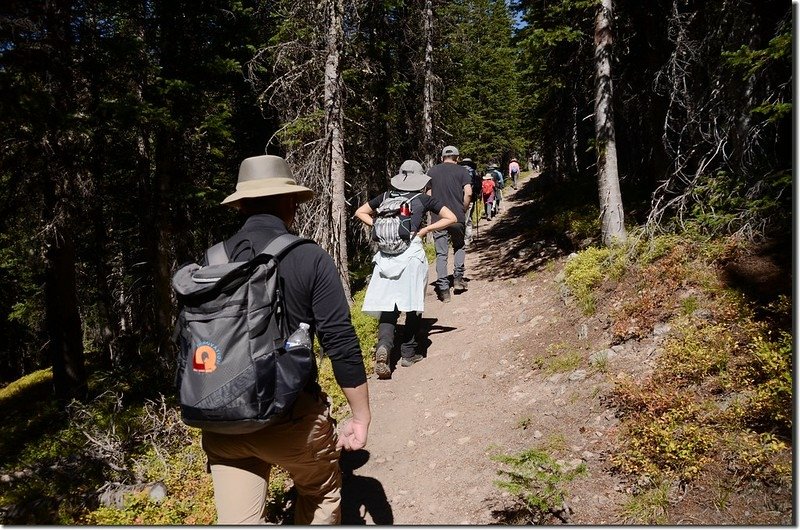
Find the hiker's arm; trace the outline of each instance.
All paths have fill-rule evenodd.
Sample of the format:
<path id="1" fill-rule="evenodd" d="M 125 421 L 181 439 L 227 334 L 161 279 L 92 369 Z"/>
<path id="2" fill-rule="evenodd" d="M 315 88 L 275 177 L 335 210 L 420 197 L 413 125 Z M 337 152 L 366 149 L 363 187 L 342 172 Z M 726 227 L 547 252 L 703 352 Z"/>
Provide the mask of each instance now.
<path id="1" fill-rule="evenodd" d="M 471 183 L 463 187 L 464 192 L 463 207 L 465 213 L 469 209 L 469 205 L 471 201 L 472 193 Z"/>
<path id="2" fill-rule="evenodd" d="M 316 272 L 314 277 L 310 279 L 308 287 L 312 294 L 312 307 L 314 327 L 324 353 L 330 360 L 336 382 L 341 388 L 356 388 L 366 383 L 367 379 L 360 343 L 351 321 L 350 311 L 338 271 L 330 255 L 318 247 L 311 247 L 317 256 L 313 258 Z"/>
<path id="3" fill-rule="evenodd" d="M 421 228 L 417 233 L 420 238 L 424 237 L 429 232 L 441 230 L 449 226 L 457 221 L 455 214 L 443 205 L 441 209 L 438 213 L 440 219 L 434 223 Z"/>
<path id="4" fill-rule="evenodd" d="M 365 383 L 353 388 L 342 388 L 349 405 L 353 416 L 343 424 L 340 430 L 339 440 L 336 446 L 349 450 L 356 450 L 361 449 L 367 444 L 368 431 L 371 418 L 367 383 Z"/>
<path id="5" fill-rule="evenodd" d="M 368 226 L 373 226 L 373 215 L 374 211 L 367 201 L 367 203 L 365 203 L 356 210 L 354 217 L 356 217 L 363 223 Z"/>

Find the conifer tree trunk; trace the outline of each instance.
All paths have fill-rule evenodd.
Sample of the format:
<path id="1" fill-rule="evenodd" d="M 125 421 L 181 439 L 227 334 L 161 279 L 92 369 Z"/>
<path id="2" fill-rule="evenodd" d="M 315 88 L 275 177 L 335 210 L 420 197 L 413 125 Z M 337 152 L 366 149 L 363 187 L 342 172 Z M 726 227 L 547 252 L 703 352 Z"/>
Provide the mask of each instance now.
<path id="1" fill-rule="evenodd" d="M 424 89 L 423 112 L 423 151 L 427 159 L 426 162 L 428 169 L 436 163 L 435 151 L 433 139 L 433 106 L 434 94 L 433 85 L 434 81 L 433 66 L 433 0 L 425 0 L 424 11 L 425 57 L 424 55 Z"/>
<path id="2" fill-rule="evenodd" d="M 45 274 L 45 316 L 48 339 L 48 348 L 53 370 L 53 379 L 56 397 L 64 404 L 72 399 L 85 399 L 87 394 L 87 377 L 85 369 L 81 318 L 78 307 L 74 242 L 69 228 L 64 220 L 57 220 L 50 230 L 51 235 L 45 255 L 46 259 Z"/>
<path id="3" fill-rule="evenodd" d="M 62 134 L 57 127 L 48 134 L 44 143 L 55 147 L 55 159 L 48 170 L 45 192 L 45 211 L 53 215 L 45 234 L 44 302 L 45 306 L 45 326 L 48 338 L 47 348 L 52 364 L 55 395 L 62 404 L 72 399 L 85 399 L 87 395 L 87 377 L 85 369 L 82 324 L 78 303 L 78 291 L 76 273 L 76 255 L 73 234 L 74 217 L 71 213 L 76 193 L 76 153 L 69 141 L 58 144 Z M 47 28 L 50 44 L 54 50 L 56 65 L 51 71 L 56 112 L 63 116 L 74 113 L 75 95 L 72 63 L 73 65 L 72 0 L 60 0 L 47 5 Z"/>
<path id="4" fill-rule="evenodd" d="M 178 141 L 173 132 L 164 125 L 160 125 L 155 134 L 152 173 L 153 212 L 152 225 L 149 237 L 149 256 L 153 289 L 152 298 L 154 306 L 153 337 L 161 354 L 171 351 L 172 309 L 171 273 L 173 256 L 172 241 L 173 225 L 170 204 L 177 174 L 180 157 Z M 159 59 L 162 71 L 166 78 L 174 76 L 175 64 L 176 19 L 180 16 L 174 5 L 165 5 L 160 8 L 158 16 L 160 26 Z"/>
<path id="5" fill-rule="evenodd" d="M 343 0 L 328 0 L 329 26 L 328 24 L 324 88 L 326 135 L 329 143 L 330 178 L 332 191 L 330 208 L 331 228 L 331 248 L 334 260 L 337 266 L 345 293 L 349 301 L 351 297 L 349 281 L 346 229 L 345 174 L 344 139 L 342 101 L 343 90 L 340 66 L 340 52 L 343 40 L 343 23 L 344 9 Z"/>
<path id="6" fill-rule="evenodd" d="M 613 19 L 613 0 L 602 0 L 596 16 L 595 35 L 595 57 L 596 79 L 595 112 L 595 125 L 599 192 L 602 228 L 602 240 L 605 245 L 623 242 L 626 238 L 622 200 L 620 192 L 612 99 L 611 56 L 613 37 L 611 24 Z"/>

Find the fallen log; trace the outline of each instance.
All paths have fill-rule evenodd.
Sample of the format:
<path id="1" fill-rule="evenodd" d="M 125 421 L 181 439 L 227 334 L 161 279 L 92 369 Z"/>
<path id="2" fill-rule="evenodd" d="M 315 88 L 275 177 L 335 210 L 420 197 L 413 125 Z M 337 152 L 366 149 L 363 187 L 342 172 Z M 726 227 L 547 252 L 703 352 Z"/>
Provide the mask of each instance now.
<path id="1" fill-rule="evenodd" d="M 160 481 L 155 482 L 134 484 L 130 485 L 119 483 L 110 482 L 105 484 L 100 490 L 99 501 L 101 505 L 120 509 L 124 507 L 124 503 L 126 495 L 145 493 L 149 499 L 156 503 L 160 503 L 166 498 L 167 492 L 166 486 Z"/>

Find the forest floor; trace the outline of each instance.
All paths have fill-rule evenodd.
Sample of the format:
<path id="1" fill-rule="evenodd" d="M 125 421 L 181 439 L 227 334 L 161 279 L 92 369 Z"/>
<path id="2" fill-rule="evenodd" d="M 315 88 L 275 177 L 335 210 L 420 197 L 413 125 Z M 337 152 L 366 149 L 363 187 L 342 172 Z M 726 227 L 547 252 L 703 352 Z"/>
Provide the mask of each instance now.
<path id="1" fill-rule="evenodd" d="M 584 462 L 589 472 L 566 485 L 568 510 L 560 514 L 574 524 L 619 524 L 618 508 L 626 497 L 623 486 L 606 468 L 603 457 L 610 452 L 617 421 L 614 412 L 602 404 L 603 393 L 611 387 L 616 365 L 628 371 L 635 365 L 647 370 L 647 363 L 635 363 L 623 356 L 613 358 L 602 373 L 589 367 L 590 353 L 610 347 L 602 326 L 592 325 L 578 310 L 563 303 L 555 278 L 565 258 L 555 256 L 534 272 L 518 274 L 518 270 L 531 270 L 529 261 L 548 253 L 542 245 L 538 256 L 518 251 L 532 246 L 519 240 L 527 233 L 514 214 L 535 177 L 520 183 L 520 193 L 508 187 L 501 214 L 490 222 L 480 221 L 478 237 L 467 247 L 466 270 L 469 288 L 446 304 L 437 300 L 432 286 L 436 270 L 431 263 L 423 324 L 429 340 L 422 343 L 427 357 L 411 367 L 396 366 L 398 352 L 394 352 L 392 378 L 380 381 L 372 374 L 369 382 L 373 419 L 366 451 L 344 455 L 343 524 L 470 524 L 515 523 L 506 515 L 513 510 L 514 497 L 495 486 L 501 464 L 491 459 L 494 454 L 514 454 L 534 447 L 547 449 L 567 470 Z M 580 344 L 583 358 L 580 367 L 546 371 L 534 360 L 555 354 L 565 344 Z"/>

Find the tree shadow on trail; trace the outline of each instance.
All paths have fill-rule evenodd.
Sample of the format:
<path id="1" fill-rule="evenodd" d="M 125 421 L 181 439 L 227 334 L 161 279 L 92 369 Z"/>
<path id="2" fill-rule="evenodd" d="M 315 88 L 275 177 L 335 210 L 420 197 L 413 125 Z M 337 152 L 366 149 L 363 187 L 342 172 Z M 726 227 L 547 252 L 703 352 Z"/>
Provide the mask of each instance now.
<path id="1" fill-rule="evenodd" d="M 473 228 L 473 240 L 467 251 L 481 253 L 478 264 L 474 266 L 472 276 L 483 279 L 505 279 L 522 276 L 529 272 L 537 270 L 553 259 L 596 243 L 600 231 L 597 193 L 594 181 L 558 180 L 552 173 L 544 172 L 525 181 L 514 196 L 515 204 L 490 223 L 485 220 L 480 221 L 476 236 Z M 500 203 L 502 208 L 508 203 Z"/>
<path id="2" fill-rule="evenodd" d="M 340 466 L 342 470 L 342 501 L 341 506 L 342 512 L 341 525 L 367 525 L 366 514 L 370 516 L 374 525 L 392 525 L 394 521 L 392 509 L 382 485 L 376 478 L 354 475 L 354 470 L 363 466 L 370 459 L 370 453 L 364 449 L 350 452 L 343 452 L 340 458 Z"/>

